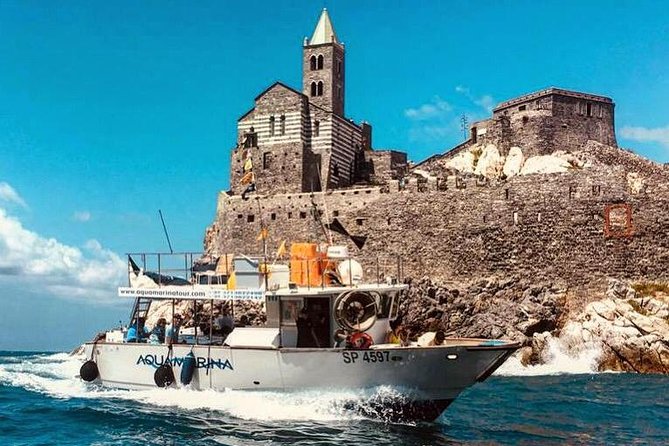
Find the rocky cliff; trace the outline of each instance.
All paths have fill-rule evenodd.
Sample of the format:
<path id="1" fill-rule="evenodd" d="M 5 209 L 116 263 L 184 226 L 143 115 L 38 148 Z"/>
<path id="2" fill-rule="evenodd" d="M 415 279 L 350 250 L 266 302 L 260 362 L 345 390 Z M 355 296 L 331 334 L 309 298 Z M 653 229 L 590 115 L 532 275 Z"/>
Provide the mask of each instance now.
<path id="1" fill-rule="evenodd" d="M 524 364 L 535 364 L 550 360 L 551 346 L 557 344 L 562 351 L 575 358 L 586 350 L 598 352 L 594 359 L 596 368 L 601 371 L 607 370 L 649 373 L 669 373 L 669 285 L 665 283 L 641 283 L 629 284 L 616 280 L 610 280 L 605 290 L 563 288 L 550 283 L 532 282 L 515 278 L 479 280 L 468 285 L 448 286 L 438 284 L 427 278 L 412 281 L 408 297 L 402 305 L 403 321 L 412 339 L 425 331 L 444 330 L 451 336 L 515 339 L 525 346 L 518 354 Z"/>

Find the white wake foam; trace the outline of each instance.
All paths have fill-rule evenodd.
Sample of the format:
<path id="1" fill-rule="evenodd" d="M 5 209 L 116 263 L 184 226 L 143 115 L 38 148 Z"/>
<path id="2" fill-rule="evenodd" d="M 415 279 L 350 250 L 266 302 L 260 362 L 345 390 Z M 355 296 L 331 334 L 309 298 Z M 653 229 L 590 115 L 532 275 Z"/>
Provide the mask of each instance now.
<path id="1" fill-rule="evenodd" d="M 131 401 L 161 407 L 171 407 L 186 410 L 197 410 L 202 409 L 217 411 L 242 419 L 267 421 L 276 420 L 349 420 L 363 418 L 349 409 L 351 401 L 363 405 L 371 397 L 376 399 L 391 398 L 400 396 L 394 389 L 381 387 L 374 390 L 372 394 L 359 391 L 335 391 L 319 390 L 295 392 L 244 391 L 228 390 L 221 392 L 210 390 L 198 391 L 187 389 L 154 389 L 133 391 L 106 389 L 84 383 L 77 377 L 79 369 L 85 359 L 82 355 L 74 357 L 63 353 L 44 356 L 40 355 L 21 357 L 3 357 L 0 366 L 0 384 L 18 387 L 62 399 L 78 398 L 105 399 Z"/>
<path id="2" fill-rule="evenodd" d="M 577 352 L 568 350 L 558 338 L 549 338 L 543 356 L 544 363 L 535 365 L 530 365 L 526 366 L 522 364 L 517 354 L 509 358 L 495 373 L 495 375 L 502 376 L 526 376 L 547 375 L 570 374 L 586 374 L 597 373 L 598 359 L 602 352 L 598 346 L 593 345 L 587 346 Z"/>

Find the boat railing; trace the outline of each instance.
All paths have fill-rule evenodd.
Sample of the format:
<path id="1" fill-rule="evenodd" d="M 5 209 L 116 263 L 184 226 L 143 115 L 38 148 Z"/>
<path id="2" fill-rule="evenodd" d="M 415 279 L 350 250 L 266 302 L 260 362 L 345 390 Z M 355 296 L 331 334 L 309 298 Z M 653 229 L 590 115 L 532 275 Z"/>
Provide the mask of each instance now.
<path id="1" fill-rule="evenodd" d="M 365 257 L 364 261 L 358 261 L 355 257 L 329 258 L 324 257 L 314 258 L 271 258 L 262 254 L 250 255 L 223 255 L 219 257 L 210 257 L 201 252 L 157 253 L 159 252 L 127 253 L 129 273 L 140 271 L 149 276 L 158 286 L 179 285 L 225 285 L 232 274 L 253 274 L 252 270 L 236 271 L 233 265 L 233 259 L 245 259 L 251 267 L 257 266 L 256 274 L 264 275 L 266 289 L 268 287 L 267 278 L 280 270 L 289 275 L 289 282 L 305 288 L 323 288 L 329 286 L 351 286 L 362 283 L 392 284 L 401 283 L 404 277 L 404 264 L 401 256 L 387 256 Z M 340 274 L 343 270 L 346 274 Z"/>

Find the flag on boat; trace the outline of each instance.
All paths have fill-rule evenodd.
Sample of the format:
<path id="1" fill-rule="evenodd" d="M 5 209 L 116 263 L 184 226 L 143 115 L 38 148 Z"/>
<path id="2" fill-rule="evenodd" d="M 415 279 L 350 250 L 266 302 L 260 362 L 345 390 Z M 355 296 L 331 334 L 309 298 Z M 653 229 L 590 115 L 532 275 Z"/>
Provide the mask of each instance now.
<path id="1" fill-rule="evenodd" d="M 286 245 L 286 240 L 283 240 L 277 250 L 276 256 L 277 258 L 281 257 L 286 254 L 287 250 Z"/>
<path id="2" fill-rule="evenodd" d="M 269 234 L 269 232 L 267 228 L 263 227 L 260 232 L 256 240 L 258 241 L 267 239 Z"/>
<path id="3" fill-rule="evenodd" d="M 245 161 L 243 166 L 244 172 L 250 172 L 253 168 L 253 164 L 252 160 L 250 156 L 248 156 Z"/>
<path id="4" fill-rule="evenodd" d="M 249 172 L 245 173 L 240 182 L 241 185 L 245 185 L 250 184 L 255 182 L 255 176 L 253 172 Z"/>

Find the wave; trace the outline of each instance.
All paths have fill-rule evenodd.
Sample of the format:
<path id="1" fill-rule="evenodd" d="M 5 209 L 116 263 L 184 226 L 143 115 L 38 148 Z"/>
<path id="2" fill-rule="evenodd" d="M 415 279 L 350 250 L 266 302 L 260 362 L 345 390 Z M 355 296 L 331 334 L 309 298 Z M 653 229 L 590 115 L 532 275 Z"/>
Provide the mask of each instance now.
<path id="1" fill-rule="evenodd" d="M 294 392 L 253 391 L 229 390 L 224 392 L 183 388 L 132 390 L 109 389 L 83 382 L 77 376 L 84 357 L 60 354 L 4 357 L 0 365 L 0 385 L 17 387 L 60 399 L 98 399 L 135 402 L 147 405 L 191 411 L 202 409 L 219 412 L 244 420 L 267 421 L 287 420 L 296 421 L 310 421 L 353 420 L 367 418 L 361 414 L 373 412 L 379 401 L 390 401 L 404 398 L 398 390 L 386 386 L 365 390 L 309 390 Z"/>
<path id="2" fill-rule="evenodd" d="M 544 363 L 533 365 L 523 365 L 518 354 L 514 355 L 505 362 L 495 373 L 496 376 L 527 376 L 548 375 L 571 374 L 587 374 L 598 373 L 598 360 L 602 352 L 598 345 L 588 345 L 577 351 L 568 349 L 559 338 L 551 338 L 548 339 L 543 355 Z"/>

